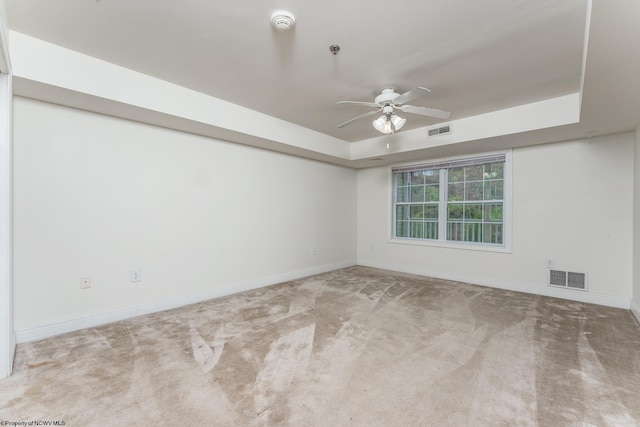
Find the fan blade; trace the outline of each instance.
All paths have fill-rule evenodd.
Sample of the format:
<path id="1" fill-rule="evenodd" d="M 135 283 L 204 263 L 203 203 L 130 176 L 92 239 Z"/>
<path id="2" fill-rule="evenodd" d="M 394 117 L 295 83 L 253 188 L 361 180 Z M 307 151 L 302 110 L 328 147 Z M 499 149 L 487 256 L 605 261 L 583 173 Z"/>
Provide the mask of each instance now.
<path id="1" fill-rule="evenodd" d="M 393 100 L 393 104 L 398 105 L 403 104 L 416 98 L 424 95 L 432 91 L 428 89 L 423 87 L 417 87 L 410 90 L 400 95 Z"/>
<path id="2" fill-rule="evenodd" d="M 336 103 L 339 104 L 350 104 L 361 105 L 366 106 L 379 108 L 381 106 L 377 104 L 372 102 L 349 101 L 340 101 Z"/>
<path id="3" fill-rule="evenodd" d="M 428 116 L 441 119 L 449 119 L 452 113 L 447 111 L 442 110 L 424 107 L 420 107 L 408 105 L 402 105 L 404 106 L 398 107 L 401 111 L 409 113 L 422 115 L 424 116 Z"/>
<path id="4" fill-rule="evenodd" d="M 377 110 L 368 112 L 351 119 L 337 126 L 337 128 L 342 128 L 359 119 L 365 117 L 374 115 L 378 113 L 383 109 L 381 107 Z"/>

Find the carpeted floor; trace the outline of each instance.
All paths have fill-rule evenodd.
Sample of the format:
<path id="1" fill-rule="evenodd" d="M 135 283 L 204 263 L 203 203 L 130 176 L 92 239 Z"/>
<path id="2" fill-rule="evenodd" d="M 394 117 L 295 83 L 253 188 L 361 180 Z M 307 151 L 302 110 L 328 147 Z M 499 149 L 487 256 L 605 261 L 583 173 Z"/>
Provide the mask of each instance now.
<path id="1" fill-rule="evenodd" d="M 360 267 L 353 267 L 266 288 L 18 346 L 14 375 L 0 382 L 0 420 L 5 421 L 45 420 L 62 421 L 68 426 L 141 425 L 251 426 L 255 425 L 340 426 L 640 426 L 640 327 L 629 311 Z"/>

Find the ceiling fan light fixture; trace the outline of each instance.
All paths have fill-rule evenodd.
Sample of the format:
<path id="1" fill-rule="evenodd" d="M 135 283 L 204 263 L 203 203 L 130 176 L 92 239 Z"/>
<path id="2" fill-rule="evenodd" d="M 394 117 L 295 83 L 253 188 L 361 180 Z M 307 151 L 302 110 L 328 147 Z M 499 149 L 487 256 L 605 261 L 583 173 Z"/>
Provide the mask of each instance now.
<path id="1" fill-rule="evenodd" d="M 384 134 L 390 134 L 394 132 L 394 129 L 388 115 L 384 114 L 372 122 L 373 127 L 378 131 Z"/>
<path id="2" fill-rule="evenodd" d="M 372 122 L 373 127 L 380 132 L 383 132 L 387 121 L 386 119 L 386 115 L 383 114 Z"/>
<path id="3" fill-rule="evenodd" d="M 406 119 L 394 114 L 388 113 L 383 114 L 372 122 L 373 127 L 378 131 L 384 134 L 390 134 L 402 128 L 406 122 Z"/>
<path id="4" fill-rule="evenodd" d="M 394 113 L 391 117 L 391 122 L 393 125 L 396 131 L 401 129 L 404 125 L 406 123 L 406 119 L 399 116 L 395 114 Z"/>

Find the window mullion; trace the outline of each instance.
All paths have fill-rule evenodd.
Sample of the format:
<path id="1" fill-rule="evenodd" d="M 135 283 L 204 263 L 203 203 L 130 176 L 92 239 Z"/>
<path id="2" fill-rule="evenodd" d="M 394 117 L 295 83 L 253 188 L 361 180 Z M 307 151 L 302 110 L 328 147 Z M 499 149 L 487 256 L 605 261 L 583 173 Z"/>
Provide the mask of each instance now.
<path id="1" fill-rule="evenodd" d="M 397 195 L 396 197 L 397 189 L 397 174 L 393 173 L 392 176 L 392 205 L 391 226 L 392 234 L 391 234 L 393 238 L 397 237 L 397 220 L 396 216 L 397 206 Z"/>
<path id="2" fill-rule="evenodd" d="M 447 168 L 443 168 L 439 170 L 440 174 L 439 180 L 440 184 L 439 198 L 438 225 L 438 240 L 446 241 L 447 238 L 446 233 L 447 198 L 448 180 Z"/>

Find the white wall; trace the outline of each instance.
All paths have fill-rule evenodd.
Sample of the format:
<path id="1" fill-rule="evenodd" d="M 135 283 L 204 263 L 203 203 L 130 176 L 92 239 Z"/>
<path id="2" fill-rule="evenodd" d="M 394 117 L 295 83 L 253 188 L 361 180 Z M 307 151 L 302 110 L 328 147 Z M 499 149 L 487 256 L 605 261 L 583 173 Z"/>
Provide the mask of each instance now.
<path id="1" fill-rule="evenodd" d="M 12 201 L 12 187 L 11 183 L 12 173 L 12 114 L 11 110 L 12 100 L 12 82 L 10 61 L 8 53 L 7 32 L 8 27 L 7 20 L 6 0 L 0 0 L 0 74 L 0 91 L 0 379 L 11 374 L 15 349 L 15 339 L 12 308 L 13 301 L 12 288 Z"/>
<path id="2" fill-rule="evenodd" d="M 14 239 L 15 323 L 19 342 L 131 315 L 354 264 L 356 257 L 356 174 L 354 170 L 73 109 L 18 97 L 14 98 Z M 143 271 L 141 283 L 129 283 L 129 270 L 138 267 Z M 80 290 L 80 277 L 91 276 L 92 288 Z"/>
<path id="3" fill-rule="evenodd" d="M 634 190 L 633 199 L 634 203 L 633 212 L 633 298 L 631 306 L 632 311 L 640 323 L 640 124 L 635 130 L 635 144 L 634 167 Z"/>
<path id="4" fill-rule="evenodd" d="M 389 168 L 383 167 L 358 171 L 358 260 L 359 264 L 555 296 L 628 308 L 632 292 L 632 249 L 633 169 L 634 135 L 629 133 L 591 139 L 513 149 L 513 228 L 512 253 L 500 253 L 388 243 L 391 218 Z M 588 292 L 574 291 L 549 287 L 545 258 L 554 258 L 556 269 L 588 273 Z"/>
<path id="5" fill-rule="evenodd" d="M 13 358 L 15 351 L 15 339 L 13 321 L 12 254 L 12 166 L 11 117 L 11 76 L 6 74 L 0 74 L 0 379 L 7 376 L 12 372 Z"/>

